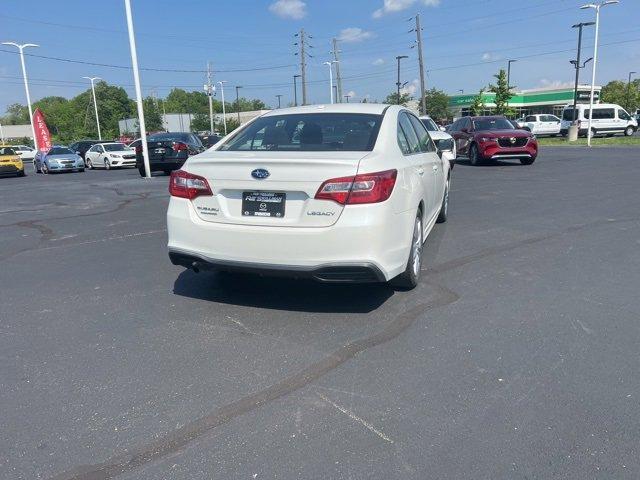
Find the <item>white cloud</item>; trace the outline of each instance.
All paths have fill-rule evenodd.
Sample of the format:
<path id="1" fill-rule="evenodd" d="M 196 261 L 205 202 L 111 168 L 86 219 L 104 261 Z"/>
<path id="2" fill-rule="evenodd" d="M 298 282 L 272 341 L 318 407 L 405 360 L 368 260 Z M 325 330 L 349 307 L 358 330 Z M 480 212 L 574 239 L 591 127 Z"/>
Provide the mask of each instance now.
<path id="1" fill-rule="evenodd" d="M 383 65 L 385 63 L 384 59 L 380 58 L 378 58 L 372 62 L 372 65 L 377 66 Z"/>
<path id="2" fill-rule="evenodd" d="M 348 96 L 354 98 L 352 97 L 356 97 L 356 92 L 352 90 L 350 90 L 347 94 Z"/>
<path id="3" fill-rule="evenodd" d="M 547 88 L 566 88 L 574 86 L 574 82 L 568 81 L 554 80 L 550 80 L 545 78 L 541 78 L 539 82 L 539 86 Z"/>
<path id="4" fill-rule="evenodd" d="M 373 12 L 373 18 L 380 18 L 386 14 L 398 12 L 406 9 L 412 6 L 417 3 L 422 4 L 425 6 L 432 7 L 438 6 L 440 4 L 440 0 L 384 0 L 383 7 L 378 9 Z"/>
<path id="5" fill-rule="evenodd" d="M 306 3 L 301 0 L 277 0 L 269 6 L 269 10 L 273 13 L 282 18 L 294 19 L 299 20 L 306 16 Z"/>
<path id="6" fill-rule="evenodd" d="M 354 27 L 349 27 L 351 28 L 346 28 L 341 31 L 337 39 L 346 43 L 350 43 L 361 42 L 368 39 L 375 37 L 375 34 L 369 31 L 366 31 L 360 28 Z"/>
<path id="7" fill-rule="evenodd" d="M 405 87 L 401 88 L 401 94 L 407 94 L 411 96 L 415 96 L 416 92 L 417 92 L 419 87 L 419 83 L 418 79 L 414 79 L 414 80 L 407 84 Z"/>

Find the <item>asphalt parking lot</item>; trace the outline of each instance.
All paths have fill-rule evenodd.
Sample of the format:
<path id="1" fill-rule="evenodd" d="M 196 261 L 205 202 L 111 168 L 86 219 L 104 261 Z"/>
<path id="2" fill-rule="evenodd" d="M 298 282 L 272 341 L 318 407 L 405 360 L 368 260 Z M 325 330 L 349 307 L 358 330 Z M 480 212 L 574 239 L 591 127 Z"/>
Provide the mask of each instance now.
<path id="1" fill-rule="evenodd" d="M 143 181 L 134 169 L 0 179 L 0 319 L 0 404 L 1 408 L 0 479 L 272 479 L 307 478 L 639 479 L 640 475 L 640 321 L 640 154 L 637 148 L 545 148 L 533 166 L 510 163 L 474 168 L 463 162 L 454 169 L 449 222 L 435 227 L 426 244 L 422 284 L 412 292 L 397 292 L 383 285 L 345 287 L 213 273 L 196 274 L 171 265 L 166 253 L 167 176 Z"/>

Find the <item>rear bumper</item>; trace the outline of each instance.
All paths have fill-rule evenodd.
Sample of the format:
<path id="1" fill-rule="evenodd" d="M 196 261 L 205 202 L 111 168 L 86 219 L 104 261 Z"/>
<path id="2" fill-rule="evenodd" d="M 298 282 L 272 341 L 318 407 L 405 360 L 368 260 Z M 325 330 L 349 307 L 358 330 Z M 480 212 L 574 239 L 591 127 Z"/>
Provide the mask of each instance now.
<path id="1" fill-rule="evenodd" d="M 415 211 L 392 213 L 390 203 L 370 204 L 363 208 L 355 205 L 345 208 L 336 223 L 327 227 L 299 227 L 243 225 L 212 222 L 199 218 L 191 202 L 186 199 L 171 197 L 167 213 L 168 247 L 173 262 L 192 268 L 194 261 L 201 262 L 209 268 L 216 268 L 251 271 L 267 274 L 314 278 L 324 281 L 387 281 L 405 271 L 415 216 Z"/>
<path id="2" fill-rule="evenodd" d="M 326 283 L 361 283 L 384 282 L 385 277 L 381 270 L 374 264 L 365 262 L 361 263 L 345 264 L 338 263 L 334 264 L 326 264 L 312 267 L 289 265 L 277 265 L 210 259 L 202 256 L 173 249 L 169 249 L 169 258 L 173 264 L 189 268 L 195 271 L 206 270 L 216 270 L 248 273 L 266 276 L 280 276 L 292 278 L 307 278 Z"/>
<path id="3" fill-rule="evenodd" d="M 8 165 L 0 165 L 0 175 L 6 175 L 17 174 L 23 171 L 24 171 L 24 167 L 20 167 L 20 168 L 14 164 L 10 164 Z"/>

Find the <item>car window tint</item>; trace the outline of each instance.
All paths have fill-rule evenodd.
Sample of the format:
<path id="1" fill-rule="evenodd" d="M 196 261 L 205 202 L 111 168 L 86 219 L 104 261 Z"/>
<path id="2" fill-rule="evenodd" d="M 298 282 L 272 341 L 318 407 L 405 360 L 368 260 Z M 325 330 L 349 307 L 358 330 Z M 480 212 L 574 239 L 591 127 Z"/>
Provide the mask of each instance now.
<path id="1" fill-rule="evenodd" d="M 622 119 L 623 120 L 630 120 L 631 118 L 628 113 L 624 110 L 623 109 L 619 109 L 618 112 L 618 118 Z"/>
<path id="2" fill-rule="evenodd" d="M 431 152 L 435 151 L 435 147 L 428 132 L 423 124 L 419 119 L 412 115 L 408 115 L 411 122 L 418 137 L 420 149 L 423 152 Z"/>
<path id="3" fill-rule="evenodd" d="M 409 117 L 406 113 L 402 112 L 399 116 L 399 122 L 402 129 L 408 141 L 409 147 L 411 153 L 417 153 L 421 152 L 419 140 L 409 118 Z"/>
<path id="4" fill-rule="evenodd" d="M 397 127 L 397 138 L 398 144 L 402 153 L 406 155 L 411 153 L 411 148 L 410 150 L 409 144 L 403 131 L 398 122 Z"/>
<path id="5" fill-rule="evenodd" d="M 12 148 L 8 147 L 3 147 L 5 148 L 0 148 L 0 155 L 15 155 L 15 151 Z"/>
<path id="6" fill-rule="evenodd" d="M 221 148 L 221 150 L 237 151 L 250 150 L 290 151 L 371 151 L 375 144 L 383 115 L 371 114 L 347 113 L 314 113 L 275 115 L 268 115 L 257 119 L 243 129 Z"/>
<path id="7" fill-rule="evenodd" d="M 532 116 L 527 116 L 525 120 L 527 122 L 536 122 L 536 116 L 530 115 Z"/>

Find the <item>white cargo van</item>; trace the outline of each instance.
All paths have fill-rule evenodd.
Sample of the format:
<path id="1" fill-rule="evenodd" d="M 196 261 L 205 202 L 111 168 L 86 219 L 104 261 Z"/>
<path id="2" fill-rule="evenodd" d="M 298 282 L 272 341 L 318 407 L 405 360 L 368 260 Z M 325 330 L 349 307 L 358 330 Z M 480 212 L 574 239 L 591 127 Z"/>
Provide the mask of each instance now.
<path id="1" fill-rule="evenodd" d="M 606 104 L 602 103 L 593 105 L 593 109 L 594 113 L 591 126 L 592 130 L 592 136 L 599 135 L 613 135 L 619 133 L 623 133 L 628 136 L 632 136 L 638 127 L 637 121 L 626 112 L 623 108 L 616 104 Z M 561 128 L 560 132 L 563 136 L 567 135 L 569 127 L 572 123 L 574 119 L 574 113 L 579 125 L 579 136 L 586 136 L 589 122 L 589 105 L 582 104 L 578 104 L 575 113 L 572 105 L 568 105 L 564 107 L 562 117 Z"/>

